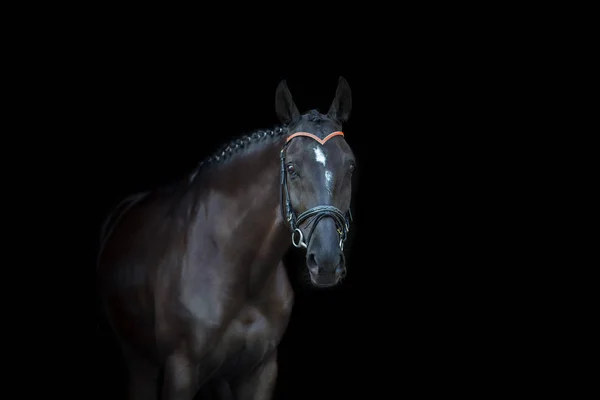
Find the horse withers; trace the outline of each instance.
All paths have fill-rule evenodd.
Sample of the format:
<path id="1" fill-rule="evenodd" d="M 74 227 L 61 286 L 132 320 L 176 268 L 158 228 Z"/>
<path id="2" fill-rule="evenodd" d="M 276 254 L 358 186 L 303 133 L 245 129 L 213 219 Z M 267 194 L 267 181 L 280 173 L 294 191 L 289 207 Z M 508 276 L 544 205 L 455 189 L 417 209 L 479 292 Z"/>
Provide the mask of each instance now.
<path id="1" fill-rule="evenodd" d="M 167 187 L 132 197 L 122 202 L 104 226 L 98 260 L 98 281 L 105 310 L 123 350 L 129 373 L 129 399 L 191 400 L 200 389 L 210 386 L 225 399 L 271 399 L 277 373 L 277 348 L 286 329 L 293 305 L 293 293 L 282 262 L 290 243 L 306 250 L 306 264 L 312 284 L 318 288 L 337 285 L 346 273 L 343 248 L 350 224 L 351 180 L 356 161 L 342 131 L 342 124 L 348 119 L 351 107 L 351 93 L 346 80 L 340 78 L 334 99 L 326 115 L 313 110 L 301 115 L 285 82 L 280 83 L 276 92 L 276 112 L 283 125 L 273 130 L 259 131 L 233 141 L 203 162 L 187 177 Z M 158 389 L 158 376 L 163 370 L 162 389 Z"/>

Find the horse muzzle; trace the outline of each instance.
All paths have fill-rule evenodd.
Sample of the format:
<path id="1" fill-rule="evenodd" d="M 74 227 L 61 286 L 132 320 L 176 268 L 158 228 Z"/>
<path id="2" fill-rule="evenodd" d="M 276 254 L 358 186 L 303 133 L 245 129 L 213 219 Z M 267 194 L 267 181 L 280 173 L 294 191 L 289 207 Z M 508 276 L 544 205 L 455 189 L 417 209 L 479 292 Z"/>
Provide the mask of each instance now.
<path id="1" fill-rule="evenodd" d="M 313 286 L 321 288 L 329 287 L 337 285 L 346 274 L 346 267 L 338 267 L 335 272 L 331 273 L 317 272 L 313 269 L 308 267 L 311 282 Z"/>
<path id="2" fill-rule="evenodd" d="M 316 243 L 311 243 L 307 250 L 306 264 L 309 272 L 312 284 L 319 287 L 323 287 L 336 285 L 346 275 L 345 258 L 343 252 L 335 242 L 331 243 L 324 247 L 319 245 L 317 238 Z"/>

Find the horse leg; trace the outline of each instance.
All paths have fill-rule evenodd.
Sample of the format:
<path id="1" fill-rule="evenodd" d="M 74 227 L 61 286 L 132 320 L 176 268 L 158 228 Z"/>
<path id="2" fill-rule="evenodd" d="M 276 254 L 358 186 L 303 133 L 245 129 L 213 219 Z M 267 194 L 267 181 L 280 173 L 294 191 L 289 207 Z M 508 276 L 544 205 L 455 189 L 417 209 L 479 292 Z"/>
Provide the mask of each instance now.
<path id="1" fill-rule="evenodd" d="M 221 378 L 207 382 L 205 385 L 200 387 L 199 391 L 196 395 L 195 400 L 236 400 L 227 381 Z"/>
<path id="2" fill-rule="evenodd" d="M 231 388 L 229 384 L 226 380 L 222 379 L 220 380 L 219 380 L 215 383 L 217 392 L 220 400 L 234 400 L 233 394 L 231 390 Z"/>
<path id="3" fill-rule="evenodd" d="M 235 388 L 236 398 L 238 400 L 271 400 L 276 381 L 278 368 L 277 365 L 277 351 L 272 351 L 274 352 L 255 369 L 250 374 L 245 376 L 238 381 Z"/>
<path id="4" fill-rule="evenodd" d="M 175 352 L 168 357 L 165 364 L 164 378 L 162 396 L 162 400 L 192 400 L 199 388 L 198 381 L 198 366 L 191 362 L 190 358 L 182 352 Z"/>
<path id="5" fill-rule="evenodd" d="M 127 354 L 127 365 L 129 374 L 128 389 L 128 400 L 154 400 L 158 399 L 158 384 L 159 368 L 156 366 L 131 354 Z"/>

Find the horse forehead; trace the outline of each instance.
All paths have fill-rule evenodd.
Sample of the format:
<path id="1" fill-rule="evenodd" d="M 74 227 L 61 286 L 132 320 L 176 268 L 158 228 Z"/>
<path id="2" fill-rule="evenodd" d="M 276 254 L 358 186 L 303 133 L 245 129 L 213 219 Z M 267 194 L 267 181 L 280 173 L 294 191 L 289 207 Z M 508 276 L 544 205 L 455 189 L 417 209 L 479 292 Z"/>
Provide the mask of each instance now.
<path id="1" fill-rule="evenodd" d="M 345 157 L 343 147 L 340 143 L 334 139 L 322 145 L 315 141 L 309 144 L 306 152 L 303 158 L 311 160 L 310 164 L 321 168 L 325 168 L 331 172 L 334 172 L 338 166 L 342 163 Z"/>
<path id="2" fill-rule="evenodd" d="M 339 158 L 343 152 L 343 149 L 339 141 L 334 139 L 330 140 L 323 144 L 314 141 L 310 145 L 311 151 L 315 158 L 317 158 L 320 160 L 324 158 L 328 159 Z"/>
<path id="3" fill-rule="evenodd" d="M 321 164 L 326 167 L 327 157 L 327 156 L 324 151 L 323 146 L 322 146 L 317 143 L 313 144 L 312 143 L 312 148 L 314 155 L 314 161 L 316 161 L 316 163 Z"/>

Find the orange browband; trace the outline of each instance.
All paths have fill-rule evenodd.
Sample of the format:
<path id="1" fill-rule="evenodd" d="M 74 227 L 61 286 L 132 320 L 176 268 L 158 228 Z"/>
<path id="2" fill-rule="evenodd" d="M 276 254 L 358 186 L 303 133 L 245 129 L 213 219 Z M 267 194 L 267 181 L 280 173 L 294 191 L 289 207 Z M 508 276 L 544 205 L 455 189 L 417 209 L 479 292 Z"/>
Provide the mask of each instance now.
<path id="1" fill-rule="evenodd" d="M 324 145 L 327 141 L 333 137 L 338 136 L 344 136 L 344 133 L 341 131 L 337 131 L 328 135 L 323 139 L 322 140 L 315 135 L 307 132 L 297 132 L 291 135 L 287 138 L 286 143 L 290 141 L 292 139 L 296 137 L 301 136 L 309 137 L 317 141 L 322 145 Z"/>

